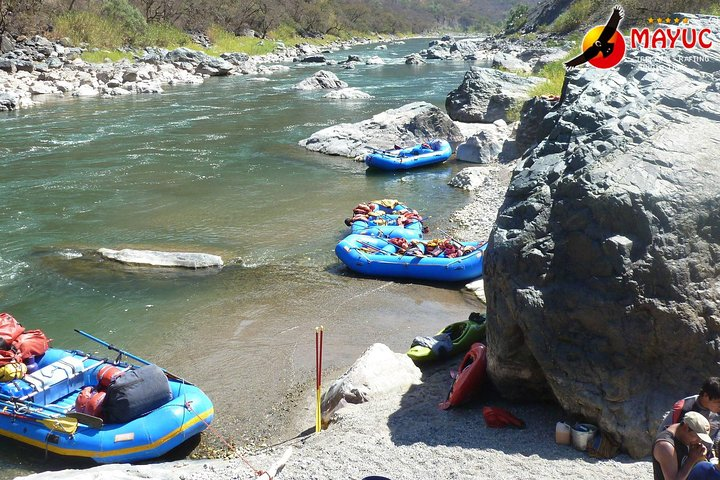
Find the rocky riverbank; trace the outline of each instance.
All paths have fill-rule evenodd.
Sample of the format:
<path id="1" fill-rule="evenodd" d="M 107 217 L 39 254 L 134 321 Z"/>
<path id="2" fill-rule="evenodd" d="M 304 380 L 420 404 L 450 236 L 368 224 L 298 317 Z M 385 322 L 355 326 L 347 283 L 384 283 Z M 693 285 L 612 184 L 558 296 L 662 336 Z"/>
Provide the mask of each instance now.
<path id="1" fill-rule="evenodd" d="M 372 40 L 356 38 L 350 41 L 335 42 L 321 48 L 307 44 L 302 44 L 292 47 L 279 46 L 272 54 L 249 56 L 243 53 L 227 53 L 215 58 L 200 51 L 184 47 L 171 50 L 159 48 L 148 48 L 133 53 L 133 61 L 124 59 L 115 63 L 107 61 L 101 64 L 89 63 L 81 59 L 84 48 L 74 47 L 66 40 L 54 42 L 40 36 L 13 39 L 4 35 L 0 44 L 0 112 L 29 107 L 50 96 L 100 96 L 109 97 L 145 93 L 162 93 L 164 85 L 203 83 L 204 79 L 213 76 L 244 75 L 262 76 L 289 69 L 288 63 L 322 57 L 322 52 L 348 49 L 354 45 L 368 43 Z"/>

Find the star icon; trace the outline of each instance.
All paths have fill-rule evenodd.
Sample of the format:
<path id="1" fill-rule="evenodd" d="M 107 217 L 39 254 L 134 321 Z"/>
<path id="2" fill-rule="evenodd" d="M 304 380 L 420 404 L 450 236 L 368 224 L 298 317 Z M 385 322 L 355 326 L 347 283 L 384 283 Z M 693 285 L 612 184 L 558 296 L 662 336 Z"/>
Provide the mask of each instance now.
<path id="1" fill-rule="evenodd" d="M 674 21 L 677 25 L 680 21 L 680 19 L 676 17 L 674 20 Z"/>
<path id="2" fill-rule="evenodd" d="M 655 19 L 651 18 L 646 19 L 648 20 L 648 23 L 652 23 L 655 21 L 653 20 Z"/>
<path id="3" fill-rule="evenodd" d="M 660 23 L 662 23 L 663 19 L 661 18 L 657 18 L 657 22 Z"/>
<path id="4" fill-rule="evenodd" d="M 665 19 L 665 21 L 666 23 L 670 23 L 671 21 L 671 20 L 669 17 Z"/>
<path id="5" fill-rule="evenodd" d="M 689 23 L 689 19 L 687 18 L 685 18 L 681 21 L 684 23 Z"/>

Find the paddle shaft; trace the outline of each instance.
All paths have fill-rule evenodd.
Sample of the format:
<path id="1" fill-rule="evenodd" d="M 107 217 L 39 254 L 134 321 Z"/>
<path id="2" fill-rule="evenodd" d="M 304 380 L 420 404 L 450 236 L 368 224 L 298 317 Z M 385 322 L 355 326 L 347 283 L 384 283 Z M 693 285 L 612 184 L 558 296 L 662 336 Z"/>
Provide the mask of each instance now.
<path id="1" fill-rule="evenodd" d="M 152 363 L 126 351 L 122 350 L 115 346 L 90 334 L 78 329 L 73 329 L 78 333 L 106 347 L 110 350 L 115 351 L 122 355 L 124 355 L 141 363 L 145 365 L 152 365 Z M 191 384 L 178 376 L 169 372 L 163 368 L 160 369 L 169 377 L 173 379 L 181 381 L 184 383 Z"/>
<path id="2" fill-rule="evenodd" d="M 361 241 L 358 240 L 357 242 L 367 248 L 373 249 L 377 252 L 387 255 L 396 256 L 399 254 L 386 251 L 369 243 Z"/>

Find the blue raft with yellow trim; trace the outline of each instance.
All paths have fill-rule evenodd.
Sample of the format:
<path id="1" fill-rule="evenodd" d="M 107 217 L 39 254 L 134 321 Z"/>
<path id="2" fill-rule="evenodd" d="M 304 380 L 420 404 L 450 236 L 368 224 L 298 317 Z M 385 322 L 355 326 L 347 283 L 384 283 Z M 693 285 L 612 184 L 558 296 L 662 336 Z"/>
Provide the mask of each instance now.
<path id="1" fill-rule="evenodd" d="M 168 452 L 206 429 L 214 418 L 214 408 L 212 402 L 199 388 L 152 365 L 140 367 L 126 362 L 116 362 L 80 352 L 51 348 L 37 360 L 37 369 L 19 379 L 0 383 L 0 435 L 64 456 L 89 458 L 99 463 L 134 462 L 155 458 Z M 99 417 L 77 411 L 78 398 L 86 387 L 99 388 L 103 367 L 107 370 L 110 365 L 127 377 L 132 377 L 143 369 L 154 368 L 167 379 L 162 404 L 127 421 L 115 423 L 105 422 Z"/>

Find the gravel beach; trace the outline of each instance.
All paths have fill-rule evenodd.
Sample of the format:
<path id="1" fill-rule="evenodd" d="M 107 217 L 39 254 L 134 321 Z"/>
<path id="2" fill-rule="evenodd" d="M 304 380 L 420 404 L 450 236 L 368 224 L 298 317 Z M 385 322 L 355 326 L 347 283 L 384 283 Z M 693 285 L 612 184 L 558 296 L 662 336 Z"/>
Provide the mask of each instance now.
<path id="1" fill-rule="evenodd" d="M 375 474 L 394 479 L 556 479 L 560 478 L 587 479 L 652 479 L 652 466 L 648 458 L 636 462 L 623 454 L 611 460 L 596 460 L 570 446 L 557 445 L 554 440 L 555 423 L 560 420 L 569 421 L 558 406 L 545 404 L 509 404 L 490 391 L 469 405 L 443 411 L 436 405 L 446 397 L 451 381 L 449 371 L 456 368 L 459 358 L 455 358 L 423 370 L 420 382 L 403 388 L 375 390 L 369 402 L 346 406 L 336 412 L 335 419 L 327 429 L 316 435 L 313 429 L 313 392 L 306 392 L 306 405 L 293 420 L 302 435 L 254 454 L 230 460 L 188 461 L 147 465 L 108 465 L 88 469 L 41 473 L 19 478 L 36 480 L 45 479 L 137 479 L 146 478 L 179 480 L 252 479 L 257 477 L 249 465 L 258 470 L 267 469 L 292 447 L 288 463 L 274 478 L 303 480 L 318 479 L 361 479 Z M 526 430 L 486 428 L 482 414 L 483 405 L 501 406 L 526 422 Z M 391 368 L 385 375 L 392 377 L 394 373 Z"/>

